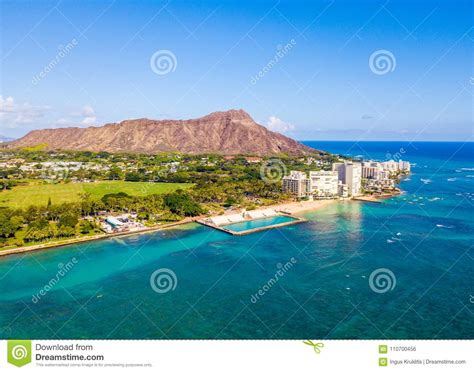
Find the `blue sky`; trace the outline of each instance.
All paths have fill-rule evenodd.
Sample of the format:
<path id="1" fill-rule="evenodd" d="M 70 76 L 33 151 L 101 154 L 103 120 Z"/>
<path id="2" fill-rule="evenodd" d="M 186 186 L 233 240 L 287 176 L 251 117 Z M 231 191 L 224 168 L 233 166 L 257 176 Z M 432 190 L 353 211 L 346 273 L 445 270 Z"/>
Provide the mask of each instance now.
<path id="1" fill-rule="evenodd" d="M 0 134 L 11 137 L 22 136 L 32 129 L 97 125 L 139 117 L 184 119 L 198 117 L 214 111 L 243 107 L 258 123 L 300 140 L 344 139 L 349 140 L 468 140 L 473 136 L 473 9 L 470 1 L 242 1 L 107 1 L 2 1 L 1 44 Z"/>

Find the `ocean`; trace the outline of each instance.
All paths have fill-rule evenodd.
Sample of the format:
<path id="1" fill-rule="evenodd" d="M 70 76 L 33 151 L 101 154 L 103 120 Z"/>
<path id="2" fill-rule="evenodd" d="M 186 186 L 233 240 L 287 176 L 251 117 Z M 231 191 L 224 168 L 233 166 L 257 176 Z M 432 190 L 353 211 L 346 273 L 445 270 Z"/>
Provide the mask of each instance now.
<path id="1" fill-rule="evenodd" d="M 384 142 L 305 142 L 310 146 L 331 152 L 377 160 L 402 159 L 412 162 L 412 174 L 401 181 L 402 195 L 378 203 L 338 202 L 317 211 L 302 214 L 309 222 L 242 236 L 232 236 L 195 223 L 163 231 L 100 241 L 0 258 L 0 338 L 31 339 L 391 339 L 474 339 L 474 218 L 474 143 Z"/>

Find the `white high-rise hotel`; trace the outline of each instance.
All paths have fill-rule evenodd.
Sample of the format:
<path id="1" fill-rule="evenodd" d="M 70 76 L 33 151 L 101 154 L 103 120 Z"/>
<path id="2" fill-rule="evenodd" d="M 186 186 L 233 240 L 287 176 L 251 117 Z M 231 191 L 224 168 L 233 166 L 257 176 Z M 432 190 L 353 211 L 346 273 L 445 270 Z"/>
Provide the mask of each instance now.
<path id="1" fill-rule="evenodd" d="M 310 181 L 307 177 L 306 172 L 295 171 L 291 171 L 289 176 L 286 176 L 282 178 L 283 184 L 283 190 L 289 192 L 294 195 L 298 197 L 304 197 L 309 195 L 310 189 Z"/>
<path id="2" fill-rule="evenodd" d="M 289 192 L 298 197 L 314 196 L 319 197 L 334 197 L 338 196 L 347 197 L 356 196 L 361 194 L 361 186 L 362 168 L 360 163 L 345 162 L 343 163 L 333 163 L 333 171 L 311 171 L 308 178 L 305 172 L 295 171 L 291 171 L 290 175 L 283 177 L 283 190 Z"/>
<path id="3" fill-rule="evenodd" d="M 332 169 L 338 173 L 338 179 L 343 184 L 347 185 L 348 190 L 348 196 L 357 196 L 361 194 L 362 167 L 361 163 L 353 162 L 346 162 L 342 163 L 333 163 Z"/>
<path id="4" fill-rule="evenodd" d="M 310 171 L 310 188 L 311 194 L 321 197 L 333 197 L 338 194 L 338 173 L 334 171 Z"/>
<path id="5" fill-rule="evenodd" d="M 330 198 L 339 196 L 344 198 L 358 196 L 362 194 L 362 179 L 366 180 L 364 187 L 368 190 L 374 192 L 381 192 L 384 190 L 393 190 L 395 186 L 395 177 L 400 174 L 408 174 L 410 171 L 410 162 L 400 160 L 396 162 L 392 160 L 385 162 L 367 161 L 362 164 L 358 162 L 346 161 L 332 164 L 332 171 L 309 171 L 309 179 L 305 172 L 292 171 L 290 175 L 283 178 L 283 189 L 299 197 L 314 196 L 320 198 Z"/>

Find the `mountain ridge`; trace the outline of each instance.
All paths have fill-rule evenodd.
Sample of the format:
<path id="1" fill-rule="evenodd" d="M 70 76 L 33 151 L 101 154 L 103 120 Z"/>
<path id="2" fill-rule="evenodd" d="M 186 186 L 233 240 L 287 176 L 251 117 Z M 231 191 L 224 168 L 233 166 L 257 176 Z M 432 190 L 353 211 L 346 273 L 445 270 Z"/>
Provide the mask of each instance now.
<path id="1" fill-rule="evenodd" d="M 257 155 L 274 155 L 279 154 L 300 155 L 311 154 L 317 151 L 279 133 L 273 132 L 255 122 L 245 110 L 233 110 L 213 112 L 200 118 L 183 120 L 156 120 L 145 118 L 124 120 L 118 123 L 108 123 L 101 126 L 84 128 L 78 127 L 33 130 L 20 139 L 8 143 L 8 148 L 22 148 L 43 145 L 49 150 L 65 150 L 146 153 L 175 152 L 194 154 L 209 153 L 216 153 L 226 155 L 250 154 Z"/>

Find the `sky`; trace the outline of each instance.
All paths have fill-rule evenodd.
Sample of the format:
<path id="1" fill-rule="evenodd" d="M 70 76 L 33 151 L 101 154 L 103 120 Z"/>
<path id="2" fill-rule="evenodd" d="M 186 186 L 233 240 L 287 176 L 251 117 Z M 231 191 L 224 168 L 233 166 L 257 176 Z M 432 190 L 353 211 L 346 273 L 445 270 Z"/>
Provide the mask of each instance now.
<path id="1" fill-rule="evenodd" d="M 474 39 L 472 2 L 468 0 L 447 1 L 415 0 L 369 1 L 330 0 L 318 1 L 113 1 L 2 1 L 1 16 L 0 135 L 17 138 L 34 129 L 101 125 L 133 118 L 170 119 L 187 119 L 234 108 L 246 110 L 258 123 L 298 140 L 358 140 L 465 141 L 473 138 L 473 43 Z"/>

